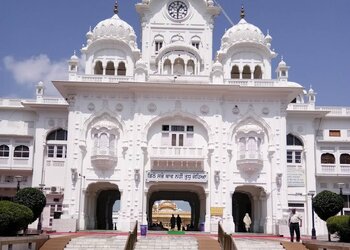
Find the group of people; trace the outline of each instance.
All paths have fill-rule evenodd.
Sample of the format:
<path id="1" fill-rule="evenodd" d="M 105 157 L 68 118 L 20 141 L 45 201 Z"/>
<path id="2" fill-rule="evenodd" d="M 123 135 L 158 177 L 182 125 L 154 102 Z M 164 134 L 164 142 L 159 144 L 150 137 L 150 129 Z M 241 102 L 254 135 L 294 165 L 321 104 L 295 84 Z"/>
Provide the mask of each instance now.
<path id="1" fill-rule="evenodd" d="M 172 230 L 176 229 L 175 228 L 175 223 L 177 226 L 177 230 L 180 231 L 181 229 L 182 224 L 182 220 L 180 216 L 178 215 L 177 215 L 176 219 L 173 213 L 172 216 L 170 220 L 171 231 Z"/>

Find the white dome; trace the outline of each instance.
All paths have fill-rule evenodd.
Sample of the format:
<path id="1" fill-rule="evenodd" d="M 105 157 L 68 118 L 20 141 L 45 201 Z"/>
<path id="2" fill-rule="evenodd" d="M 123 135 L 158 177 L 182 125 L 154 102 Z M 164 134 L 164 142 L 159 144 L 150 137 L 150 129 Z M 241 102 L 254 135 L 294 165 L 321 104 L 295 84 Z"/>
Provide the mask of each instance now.
<path id="1" fill-rule="evenodd" d="M 239 23 L 233 26 L 228 30 L 227 30 L 222 39 L 221 48 L 221 50 L 231 47 L 234 44 L 242 42 L 250 42 L 259 43 L 265 45 L 266 45 L 265 38 L 264 34 L 263 34 L 259 28 L 251 24 L 246 22 L 244 18 L 242 18 Z"/>
<path id="2" fill-rule="evenodd" d="M 95 41 L 101 39 L 114 39 L 123 41 L 130 45 L 132 45 L 136 44 L 136 37 L 135 33 L 133 29 L 129 24 L 122 20 L 121 20 L 117 14 L 114 15 L 114 16 L 108 19 L 104 20 L 97 24 L 93 31 L 92 41 Z"/>

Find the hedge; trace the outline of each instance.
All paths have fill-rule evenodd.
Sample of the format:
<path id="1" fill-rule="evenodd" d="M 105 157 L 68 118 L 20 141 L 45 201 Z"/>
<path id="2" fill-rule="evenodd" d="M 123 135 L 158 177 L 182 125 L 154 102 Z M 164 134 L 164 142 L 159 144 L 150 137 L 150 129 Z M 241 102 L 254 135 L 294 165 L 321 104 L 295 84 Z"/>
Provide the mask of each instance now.
<path id="1" fill-rule="evenodd" d="M 348 215 L 344 215 L 342 216 L 334 216 L 327 219 L 327 226 L 329 233 L 333 234 L 335 233 L 339 236 L 339 240 L 342 242 L 350 242 L 350 216 Z"/>

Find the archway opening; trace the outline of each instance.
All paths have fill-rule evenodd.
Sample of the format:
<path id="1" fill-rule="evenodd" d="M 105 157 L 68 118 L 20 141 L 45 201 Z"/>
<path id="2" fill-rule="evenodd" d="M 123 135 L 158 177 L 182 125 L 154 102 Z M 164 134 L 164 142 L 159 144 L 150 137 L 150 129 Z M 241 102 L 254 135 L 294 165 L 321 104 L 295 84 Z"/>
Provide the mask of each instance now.
<path id="1" fill-rule="evenodd" d="M 247 212 L 252 218 L 252 206 L 250 197 L 247 193 L 239 192 L 235 192 L 232 197 L 232 210 L 233 218 L 235 225 L 235 232 L 246 232 L 245 226 L 243 220 L 244 217 Z"/>
<path id="2" fill-rule="evenodd" d="M 85 229 L 89 229 L 112 230 L 116 229 L 116 223 L 115 219 L 117 210 L 119 210 L 121 195 L 117 185 L 112 184 L 108 182 L 100 182 L 96 183 L 93 183 L 88 186 L 86 193 L 84 210 L 85 212 Z"/>
<path id="3" fill-rule="evenodd" d="M 156 184 L 149 189 L 147 209 L 148 222 L 150 227 L 159 219 L 159 210 L 154 210 L 154 205 L 162 201 L 164 202 L 163 206 L 168 208 L 164 214 L 161 221 L 164 226 L 170 226 L 170 220 L 173 213 L 176 218 L 178 214 L 182 217 L 181 230 L 186 229 L 184 230 L 198 231 L 201 224 L 204 224 L 205 220 L 206 203 L 204 190 L 200 186 L 181 184 L 182 185 L 170 184 Z M 186 213 L 181 213 L 184 212 L 176 208 L 181 202 L 187 205 L 186 209 Z"/>

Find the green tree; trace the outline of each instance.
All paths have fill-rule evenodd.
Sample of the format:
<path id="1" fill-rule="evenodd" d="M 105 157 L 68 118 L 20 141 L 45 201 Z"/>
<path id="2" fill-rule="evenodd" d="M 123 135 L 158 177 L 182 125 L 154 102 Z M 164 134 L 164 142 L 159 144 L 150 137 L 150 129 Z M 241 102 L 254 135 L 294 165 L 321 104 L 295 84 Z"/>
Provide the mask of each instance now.
<path id="1" fill-rule="evenodd" d="M 342 242 L 350 242 L 350 216 L 346 215 L 342 215 L 344 216 L 333 216 L 327 219 L 327 228 L 329 232 L 333 234 L 335 233 L 339 236 L 339 240 Z"/>
<path id="2" fill-rule="evenodd" d="M 8 201 L 0 201 L 0 236 L 11 236 L 16 235 L 18 231 L 26 228 L 33 218 L 33 212 L 27 207 L 23 205 L 14 202 Z"/>
<path id="3" fill-rule="evenodd" d="M 32 210 L 33 214 L 33 220 L 30 222 L 34 222 L 41 214 L 46 204 L 46 198 L 42 191 L 38 190 L 39 189 L 28 187 L 30 188 L 24 188 L 18 191 L 15 197 L 15 202 L 26 206 Z"/>
<path id="4" fill-rule="evenodd" d="M 339 195 L 333 192 L 325 190 L 316 195 L 312 201 L 312 203 L 315 212 L 322 220 L 327 221 L 327 219 L 333 216 L 334 216 L 340 212 L 344 205 L 344 201 L 342 197 Z M 330 233 L 328 236 L 329 242 L 330 240 Z"/>

